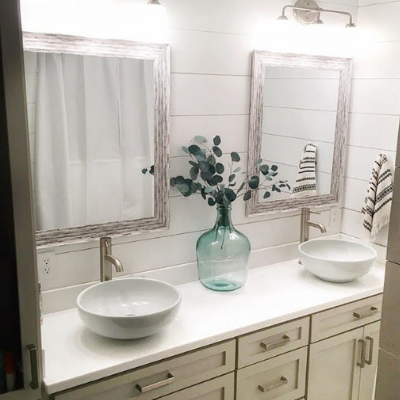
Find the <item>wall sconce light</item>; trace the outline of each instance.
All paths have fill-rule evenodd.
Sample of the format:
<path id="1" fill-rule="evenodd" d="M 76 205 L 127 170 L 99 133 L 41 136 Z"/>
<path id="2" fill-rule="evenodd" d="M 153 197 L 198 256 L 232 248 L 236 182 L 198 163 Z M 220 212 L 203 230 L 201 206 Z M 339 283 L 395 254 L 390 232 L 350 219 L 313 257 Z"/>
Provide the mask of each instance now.
<path id="1" fill-rule="evenodd" d="M 321 8 L 314 0 L 299 0 L 293 5 L 287 5 L 282 9 L 282 13 L 278 20 L 287 21 L 286 10 L 290 7 L 293 11 L 294 16 L 297 21 L 302 24 L 324 24 L 320 17 L 320 14 L 323 12 L 345 15 L 349 18 L 349 22 L 345 27 L 355 27 L 356 25 L 354 24 L 352 14 L 347 12 Z"/>

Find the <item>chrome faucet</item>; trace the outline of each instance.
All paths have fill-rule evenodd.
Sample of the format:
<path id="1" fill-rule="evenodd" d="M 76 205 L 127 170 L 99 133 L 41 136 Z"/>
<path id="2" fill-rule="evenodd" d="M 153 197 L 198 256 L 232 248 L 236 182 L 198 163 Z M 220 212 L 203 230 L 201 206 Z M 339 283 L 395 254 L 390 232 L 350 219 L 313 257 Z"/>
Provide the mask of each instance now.
<path id="1" fill-rule="evenodd" d="M 300 243 L 302 243 L 309 240 L 309 230 L 310 226 L 313 227 L 317 228 L 322 232 L 320 233 L 325 233 L 327 232 L 326 227 L 322 224 L 311 221 L 310 220 L 310 215 L 311 213 L 316 214 L 321 214 L 316 212 L 311 212 L 309 208 L 303 208 L 301 214 L 300 238 Z"/>
<path id="2" fill-rule="evenodd" d="M 112 280 L 112 266 L 114 265 L 116 272 L 123 272 L 123 267 L 121 262 L 117 258 L 112 255 L 112 243 L 110 237 L 101 237 L 100 240 L 100 278 L 101 282 L 109 281 Z"/>

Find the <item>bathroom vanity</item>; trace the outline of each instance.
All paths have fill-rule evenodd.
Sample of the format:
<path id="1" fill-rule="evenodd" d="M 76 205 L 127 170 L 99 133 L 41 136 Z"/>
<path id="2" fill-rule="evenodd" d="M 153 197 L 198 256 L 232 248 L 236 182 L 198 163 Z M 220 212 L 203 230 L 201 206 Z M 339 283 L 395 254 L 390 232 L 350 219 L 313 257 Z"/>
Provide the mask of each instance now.
<path id="1" fill-rule="evenodd" d="M 371 400 L 373 395 L 377 357 L 384 273 L 384 267 L 376 263 L 370 273 L 356 281 L 345 284 L 335 284 L 322 281 L 305 271 L 296 260 L 285 262 L 250 270 L 247 284 L 239 291 L 221 294 L 204 289 L 199 282 L 190 282 L 179 286 L 182 296 L 182 307 L 175 321 L 158 335 L 135 341 L 119 341 L 103 338 L 89 332 L 82 324 L 75 309 L 63 311 L 45 316 L 42 332 L 45 372 L 45 398 L 53 400 L 125 400 L 129 399 L 148 400 L 162 398 L 166 400 L 242 400 L 265 399 L 296 400 L 335 400 L 345 398 Z"/>

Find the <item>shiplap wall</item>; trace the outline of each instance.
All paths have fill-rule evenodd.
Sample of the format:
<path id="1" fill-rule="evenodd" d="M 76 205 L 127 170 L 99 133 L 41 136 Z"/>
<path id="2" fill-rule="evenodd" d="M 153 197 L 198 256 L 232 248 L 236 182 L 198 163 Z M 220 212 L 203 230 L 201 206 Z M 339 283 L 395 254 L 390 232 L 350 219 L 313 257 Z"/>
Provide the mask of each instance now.
<path id="1" fill-rule="evenodd" d="M 362 222 L 360 211 L 365 197 L 373 163 L 379 152 L 386 153 L 394 166 L 399 125 L 400 105 L 400 70 L 398 66 L 398 62 L 400 55 L 400 26 L 397 19 L 400 14 L 400 1 L 372 0 L 360 0 L 357 24 L 359 28 L 369 32 L 371 42 L 364 54 L 356 57 L 354 61 L 354 77 L 353 81 L 349 141 L 347 163 L 342 232 L 355 237 L 362 237 Z M 378 235 L 375 242 L 385 250 L 387 240 L 388 228 L 384 227 Z"/>
<path id="2" fill-rule="evenodd" d="M 164 0 L 170 22 L 171 64 L 171 174 L 177 174 L 187 171 L 187 160 L 179 149 L 195 135 L 200 134 L 209 137 L 218 134 L 222 137 L 222 148 L 227 153 L 234 150 L 240 152 L 245 167 L 246 161 L 250 100 L 251 56 L 253 48 L 250 39 L 251 33 L 260 22 L 276 19 L 287 0 Z M 171 192 L 171 228 L 166 231 L 115 239 L 113 252 L 125 265 L 125 274 L 129 274 L 183 264 L 195 263 L 195 243 L 201 233 L 213 225 L 216 211 L 204 203 L 199 196 L 187 199 Z M 129 38 L 129 27 L 134 25 L 134 6 L 147 0 L 131 0 L 87 1 L 83 4 L 76 0 L 21 0 L 23 30 L 119 38 Z M 233 216 L 235 226 L 249 237 L 252 245 L 252 265 L 262 265 L 297 256 L 296 243 L 299 239 L 300 218 L 298 213 L 284 213 L 266 217 L 246 218 L 244 202 L 240 200 L 234 205 Z M 55 253 L 52 263 L 51 276 L 41 277 L 43 290 L 47 290 L 99 280 L 99 257 L 98 242 L 61 246 L 52 249 Z M 314 218 L 327 226 L 329 234 L 339 233 L 341 229 L 340 209 L 334 212 L 326 211 Z M 357 9 L 357 0 L 338 0 L 320 4 L 324 6 L 349 11 L 356 15 Z M 343 27 L 343 16 L 329 16 L 329 23 Z M 314 228 L 311 235 L 320 235 Z M 124 23 L 126 29 L 120 29 Z"/>
<path id="3" fill-rule="evenodd" d="M 329 194 L 331 190 L 331 182 L 337 109 L 339 89 L 339 72 L 333 71 L 313 71 L 297 68 L 266 67 L 266 74 L 263 116 L 263 133 L 261 157 L 271 163 L 277 164 L 282 178 L 288 181 L 293 189 L 304 147 L 307 143 L 313 143 L 317 148 L 317 194 Z M 291 197 L 291 192 L 284 191 L 272 199 L 283 199 Z M 261 198 L 264 193 L 260 193 Z"/>

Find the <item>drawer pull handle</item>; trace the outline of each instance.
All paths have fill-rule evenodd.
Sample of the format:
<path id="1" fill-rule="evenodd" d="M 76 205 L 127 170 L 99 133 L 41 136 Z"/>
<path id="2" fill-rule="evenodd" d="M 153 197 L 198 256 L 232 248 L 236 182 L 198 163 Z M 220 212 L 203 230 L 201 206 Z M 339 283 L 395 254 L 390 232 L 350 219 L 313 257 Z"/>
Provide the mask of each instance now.
<path id="1" fill-rule="evenodd" d="M 379 312 L 378 308 L 374 307 L 371 307 L 369 312 L 365 314 L 363 314 L 356 312 L 353 313 L 353 316 L 358 319 L 362 319 L 370 317 L 374 315 Z"/>
<path id="2" fill-rule="evenodd" d="M 367 336 L 365 340 L 370 342 L 369 355 L 369 356 L 368 360 L 365 360 L 366 364 L 371 365 L 372 365 L 373 361 L 374 342 L 374 341 L 373 337 Z"/>
<path id="3" fill-rule="evenodd" d="M 279 382 L 271 385 L 269 386 L 265 386 L 259 385 L 258 388 L 262 393 L 266 393 L 279 388 L 288 384 L 288 379 L 283 376 L 282 375 Z"/>
<path id="4" fill-rule="evenodd" d="M 39 379 L 38 358 L 38 352 L 36 346 L 33 344 L 29 344 L 27 347 L 28 350 L 30 355 L 31 375 L 31 379 L 30 387 L 34 390 L 35 390 L 39 388 Z"/>
<path id="5" fill-rule="evenodd" d="M 284 337 L 280 340 L 279 341 L 268 344 L 261 342 L 260 345 L 265 351 L 269 351 L 283 346 L 289 343 L 290 343 L 291 340 L 289 336 L 285 335 L 282 336 Z"/>
<path id="6" fill-rule="evenodd" d="M 167 379 L 145 386 L 142 387 L 140 384 L 136 384 L 136 386 L 137 390 L 141 393 L 146 393 L 153 390 L 166 386 L 173 383 L 175 381 L 175 377 L 170 373 L 167 374 Z"/>
<path id="7" fill-rule="evenodd" d="M 359 339 L 358 341 L 361 345 L 361 349 L 360 362 L 357 362 L 357 366 L 361 367 L 359 368 L 363 368 L 365 367 L 365 363 L 366 345 L 366 341 L 362 339 Z"/>

